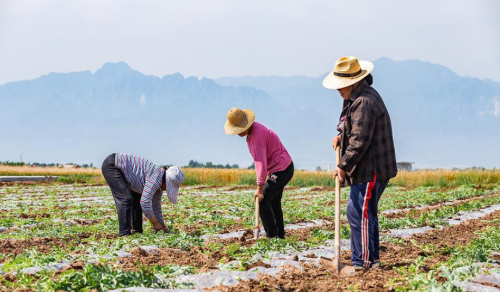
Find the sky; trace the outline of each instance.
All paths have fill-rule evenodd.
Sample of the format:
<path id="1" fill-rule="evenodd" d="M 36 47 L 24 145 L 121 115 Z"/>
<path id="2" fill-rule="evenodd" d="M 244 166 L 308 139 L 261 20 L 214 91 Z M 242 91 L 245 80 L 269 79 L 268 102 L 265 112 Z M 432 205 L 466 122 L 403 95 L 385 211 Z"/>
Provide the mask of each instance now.
<path id="1" fill-rule="evenodd" d="M 33 79 L 50 72 L 95 71 L 107 62 L 123 61 L 142 73 L 162 76 L 179 72 L 186 76 L 209 77 L 263 75 L 278 75 L 285 76 L 300 75 L 316 77 L 331 70 L 336 59 L 349 54 L 368 61 L 386 57 L 396 60 L 417 59 L 446 66 L 458 74 L 500 81 L 500 0 L 434 0 L 412 1 L 390 0 L 338 1 L 328 0 L 320 1 L 204 0 L 153 1 L 107 0 L 33 0 L 29 1 L 0 0 L 0 84 L 18 80 Z"/>

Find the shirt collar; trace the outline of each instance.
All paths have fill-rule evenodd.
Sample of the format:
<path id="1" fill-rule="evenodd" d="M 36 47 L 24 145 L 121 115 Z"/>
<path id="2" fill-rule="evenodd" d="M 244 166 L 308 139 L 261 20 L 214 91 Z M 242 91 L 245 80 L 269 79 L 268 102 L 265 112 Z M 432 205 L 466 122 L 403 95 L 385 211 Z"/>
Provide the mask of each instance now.
<path id="1" fill-rule="evenodd" d="M 368 84 L 366 80 L 363 79 L 354 90 L 351 94 L 349 98 L 349 100 L 353 101 L 358 97 Z"/>
<path id="2" fill-rule="evenodd" d="M 248 142 L 251 138 L 251 136 L 253 128 L 253 123 L 251 127 L 250 125 L 249 133 L 247 134 L 246 141 Z M 254 123 L 255 125 L 255 122 Z"/>

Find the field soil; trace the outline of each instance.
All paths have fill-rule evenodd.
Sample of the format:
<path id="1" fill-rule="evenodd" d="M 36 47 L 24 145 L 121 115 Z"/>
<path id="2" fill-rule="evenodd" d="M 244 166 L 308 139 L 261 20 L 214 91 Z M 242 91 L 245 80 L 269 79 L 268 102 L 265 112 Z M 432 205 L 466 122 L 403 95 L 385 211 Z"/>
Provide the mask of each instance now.
<path id="1" fill-rule="evenodd" d="M 432 230 L 422 234 L 416 234 L 404 240 L 405 244 L 401 245 L 388 243 L 382 243 L 381 250 L 381 261 L 383 266 L 379 268 L 366 270 L 359 272 L 353 277 L 342 278 L 327 272 L 324 268 L 305 264 L 304 271 L 291 267 L 285 270 L 277 279 L 267 275 L 261 275 L 258 280 L 243 281 L 234 286 L 218 286 L 211 289 L 225 292 L 232 291 L 243 292 L 260 291 L 349 291 L 348 287 L 357 287 L 361 291 L 393 291 L 395 287 L 388 286 L 389 280 L 401 277 L 393 268 L 408 266 L 419 256 L 429 256 L 422 268 L 422 271 L 427 271 L 433 266 L 450 258 L 450 254 L 446 252 L 450 248 L 459 245 L 466 245 L 471 239 L 476 237 L 475 233 L 493 225 L 492 220 L 500 219 L 500 210 L 483 218 L 467 221 L 461 224 L 445 228 L 441 230 Z M 432 254 L 425 254 L 420 247 L 432 243 L 436 248 L 436 252 Z M 342 254 L 342 262 L 350 264 L 350 252 L 345 250 Z"/>

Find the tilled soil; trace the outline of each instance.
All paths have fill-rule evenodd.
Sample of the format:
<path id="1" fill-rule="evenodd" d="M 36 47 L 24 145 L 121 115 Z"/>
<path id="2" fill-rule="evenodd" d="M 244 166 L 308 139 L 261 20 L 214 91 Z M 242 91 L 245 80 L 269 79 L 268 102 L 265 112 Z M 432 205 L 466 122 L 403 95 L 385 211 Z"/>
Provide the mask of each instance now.
<path id="1" fill-rule="evenodd" d="M 67 241 L 58 238 L 44 237 L 38 237 L 40 238 L 24 239 L 0 239 L 0 249 L 3 254 L 17 255 L 23 253 L 26 249 L 30 249 L 36 247 L 38 252 L 42 253 L 46 253 L 52 250 L 55 246 L 62 247 L 67 244 Z"/>
<path id="2" fill-rule="evenodd" d="M 120 258 L 121 266 L 126 269 L 134 270 L 138 269 L 137 261 L 144 265 L 150 266 L 159 265 L 167 265 L 172 264 L 179 265 L 192 266 L 202 270 L 211 269 L 216 269 L 220 259 L 224 257 L 220 252 L 211 252 L 200 247 L 196 247 L 189 251 L 166 248 L 158 249 L 156 254 L 148 254 L 144 253 L 139 250 L 132 250 L 132 257 L 128 258 Z"/>
<path id="3" fill-rule="evenodd" d="M 416 210 L 416 207 L 412 208 L 408 208 L 408 210 L 402 210 L 395 212 L 387 214 L 381 214 L 388 219 L 407 218 L 409 217 L 416 218 L 420 216 L 423 213 L 444 207 L 461 205 L 465 203 L 477 200 L 500 196 L 500 194 L 497 193 L 495 194 L 486 195 L 480 198 L 478 197 L 471 197 L 454 200 L 452 204 L 442 205 L 447 202 L 441 202 L 433 204 L 421 209 Z"/>
<path id="4" fill-rule="evenodd" d="M 173 227 L 176 229 L 181 230 L 187 233 L 193 233 L 191 234 L 201 233 L 202 229 L 207 227 L 216 226 L 220 223 L 214 222 L 209 222 L 205 224 L 207 225 L 202 226 L 196 225 L 185 225 L 175 224 Z M 241 219 L 239 220 L 235 220 L 235 223 L 232 225 L 219 231 L 218 233 L 227 233 L 237 231 L 242 229 L 246 227 L 245 226 L 242 221 Z"/>
<path id="5" fill-rule="evenodd" d="M 500 219 L 500 210 L 480 219 L 471 220 L 458 225 L 439 230 L 432 230 L 426 233 L 414 235 L 402 245 L 383 243 L 381 250 L 381 260 L 383 264 L 383 268 L 365 270 L 357 273 L 355 277 L 343 278 L 330 274 L 322 267 L 317 268 L 311 265 L 304 265 L 304 271 L 291 267 L 285 270 L 277 279 L 267 275 L 260 275 L 258 280 L 243 281 L 234 286 L 219 286 L 213 288 L 224 292 L 229 291 L 350 291 L 347 289 L 357 287 L 361 291 L 391 291 L 395 288 L 388 286 L 389 280 L 401 276 L 392 268 L 408 266 L 419 256 L 429 256 L 422 267 L 422 271 L 427 271 L 433 266 L 450 258 L 449 248 L 459 245 L 466 245 L 471 239 L 477 237 L 475 233 L 493 224 L 491 220 Z M 343 252 L 341 256 L 344 263 L 350 263 L 350 252 Z M 435 247 L 430 251 L 424 252 L 421 247 L 428 245 Z"/>
<path id="6" fill-rule="evenodd" d="M 25 213 L 20 213 L 19 216 L 19 218 L 26 219 L 30 219 L 45 218 L 49 218 L 51 215 L 47 213 L 33 213 L 29 214 Z"/>
<path id="7" fill-rule="evenodd" d="M 131 250 L 132 257 L 119 259 L 122 267 L 126 269 L 134 270 L 138 269 L 137 261 L 144 265 L 149 266 L 175 264 L 176 265 L 188 265 L 196 268 L 201 272 L 211 269 L 216 269 L 221 259 L 225 257 L 228 262 L 235 259 L 220 252 L 214 252 L 210 249 L 202 247 L 196 247 L 188 251 L 166 248 L 160 248 L 157 254 L 148 254 L 137 248 Z M 256 243 L 253 237 L 253 231 L 248 229 L 242 237 L 238 238 L 221 240 L 222 239 L 214 239 L 212 242 L 222 243 L 226 246 L 230 244 L 238 244 L 242 246 L 250 246 Z M 293 236 L 302 241 L 308 238 L 313 228 L 304 228 L 306 229 L 293 230 L 287 233 L 287 236 Z M 266 264 L 258 262 L 245 268 L 249 269 L 257 266 L 270 267 Z"/>
<path id="8" fill-rule="evenodd" d="M 238 244 L 245 247 L 250 246 L 256 243 L 254 238 L 254 234 L 252 229 L 247 229 L 244 234 L 240 237 L 231 238 L 225 239 L 211 239 L 210 242 L 214 242 L 221 243 L 226 246 L 230 244 Z M 319 228 L 317 227 L 312 227 L 308 228 L 304 228 L 293 230 L 286 230 L 286 237 L 292 237 L 299 241 L 303 241 L 307 240 L 310 236 L 312 230 Z M 259 237 L 262 238 L 264 237 Z"/>
<path id="9" fill-rule="evenodd" d="M 0 249 L 1 253 L 15 256 L 24 252 L 28 249 L 36 248 L 38 253 L 47 253 L 51 251 L 56 247 L 60 247 L 62 248 L 68 245 L 70 242 L 76 244 L 85 243 L 90 236 L 94 235 L 97 240 L 104 238 L 110 239 L 117 238 L 117 235 L 111 234 L 94 234 L 87 232 L 83 232 L 78 235 L 78 237 L 67 237 L 63 238 L 47 237 L 37 237 L 29 239 L 0 239 Z"/>

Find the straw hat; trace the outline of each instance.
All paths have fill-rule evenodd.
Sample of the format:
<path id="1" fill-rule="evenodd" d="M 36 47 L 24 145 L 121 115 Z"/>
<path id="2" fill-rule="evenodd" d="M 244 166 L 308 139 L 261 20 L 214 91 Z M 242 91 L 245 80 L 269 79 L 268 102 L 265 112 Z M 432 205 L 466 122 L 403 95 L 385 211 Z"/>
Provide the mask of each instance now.
<path id="1" fill-rule="evenodd" d="M 356 83 L 364 78 L 373 71 L 374 66 L 372 62 L 360 60 L 360 61 L 355 57 L 348 56 L 340 58 L 336 62 L 333 71 L 328 74 L 323 81 L 322 84 L 325 88 L 332 89 L 339 89 L 347 87 Z"/>
<path id="2" fill-rule="evenodd" d="M 255 119 L 255 115 L 253 111 L 249 109 L 232 108 L 228 111 L 227 116 L 227 120 L 224 127 L 226 134 L 231 135 L 236 135 L 241 133 L 245 131 L 250 128 L 253 123 Z"/>
<path id="3" fill-rule="evenodd" d="M 184 177 L 183 173 L 179 167 L 175 166 L 171 166 L 165 171 L 166 185 L 166 190 L 167 196 L 169 200 L 172 204 L 176 204 L 178 195 L 179 189 L 182 183 L 183 183 Z"/>

